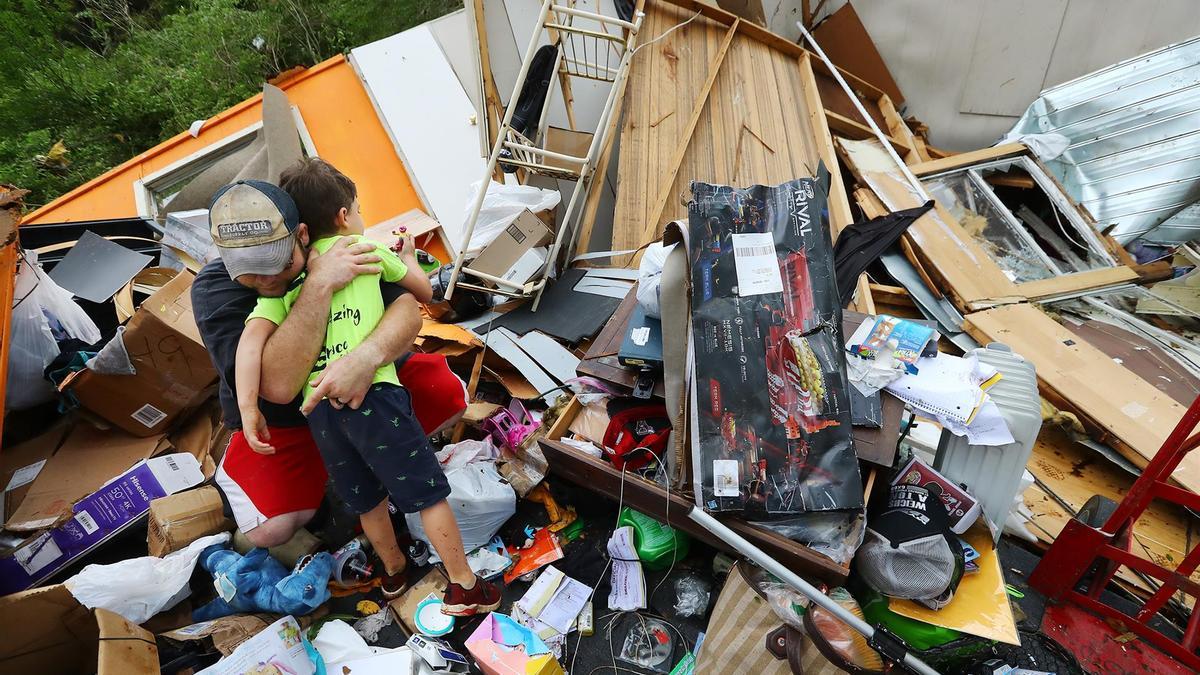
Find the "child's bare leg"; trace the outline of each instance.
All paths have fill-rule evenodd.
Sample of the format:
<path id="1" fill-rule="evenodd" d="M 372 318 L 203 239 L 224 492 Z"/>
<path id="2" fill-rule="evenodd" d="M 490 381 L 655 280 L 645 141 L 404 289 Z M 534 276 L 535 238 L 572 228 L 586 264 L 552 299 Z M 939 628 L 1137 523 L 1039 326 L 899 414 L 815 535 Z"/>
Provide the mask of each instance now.
<path id="1" fill-rule="evenodd" d="M 405 570 L 406 562 L 404 554 L 400 548 L 388 509 L 388 501 L 386 497 L 379 505 L 367 512 L 360 515 L 360 522 L 364 532 L 376 553 L 386 568 L 384 572 L 389 575 L 397 574 Z"/>
<path id="2" fill-rule="evenodd" d="M 443 562 L 450 581 L 459 585 L 466 589 L 471 589 L 475 583 L 475 575 L 470 568 L 463 549 L 461 533 L 452 510 L 447 501 L 444 499 L 420 512 L 423 527 L 431 545 Z"/>

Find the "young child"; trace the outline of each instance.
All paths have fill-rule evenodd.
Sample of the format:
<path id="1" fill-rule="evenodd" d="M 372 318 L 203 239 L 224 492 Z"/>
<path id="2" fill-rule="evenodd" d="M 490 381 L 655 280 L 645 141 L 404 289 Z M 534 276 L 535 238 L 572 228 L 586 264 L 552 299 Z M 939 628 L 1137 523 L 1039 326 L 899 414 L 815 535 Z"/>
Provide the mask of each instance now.
<path id="1" fill-rule="evenodd" d="M 446 498 L 451 491 L 433 450 L 414 415 L 408 391 L 399 385 L 394 364 L 389 363 L 377 370 L 373 383 L 358 409 L 328 399 L 320 401 L 308 416 L 309 425 L 338 495 L 357 514 L 383 568 L 382 591 L 393 598 L 404 590 L 405 557 L 399 546 L 388 509 L 388 498 L 404 513 L 419 512 L 425 530 L 450 579 L 442 612 L 463 617 L 498 608 L 501 594 L 493 584 L 476 578 L 466 560 L 458 525 Z M 324 345 L 304 394 L 311 394 L 314 379 L 330 364 L 363 342 L 372 333 L 385 311 L 379 280 L 400 284 L 422 302 L 430 301 L 433 289 L 415 259 L 411 236 L 406 236 L 399 255 L 377 243 L 375 253 L 380 259 L 381 274 L 363 274 L 332 296 Z M 292 196 L 313 240 L 312 248 L 322 254 L 343 235 L 374 243 L 362 238 L 363 222 L 353 181 L 320 159 L 306 159 L 281 173 L 280 186 Z M 257 405 L 263 345 L 284 319 L 301 290 L 298 282 L 281 298 L 260 297 L 239 342 L 236 364 L 236 385 L 246 441 L 258 452 L 272 452 L 260 437 L 262 427 Z"/>

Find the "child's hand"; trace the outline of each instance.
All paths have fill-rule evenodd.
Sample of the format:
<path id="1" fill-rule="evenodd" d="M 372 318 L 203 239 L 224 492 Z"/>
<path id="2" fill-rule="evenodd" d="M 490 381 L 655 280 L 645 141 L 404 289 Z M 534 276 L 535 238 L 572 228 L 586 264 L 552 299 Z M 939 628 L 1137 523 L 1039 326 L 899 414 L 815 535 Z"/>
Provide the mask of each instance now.
<path id="1" fill-rule="evenodd" d="M 257 406 L 256 405 L 241 408 L 242 427 L 243 434 L 251 449 L 260 454 L 269 455 L 276 453 L 276 449 L 268 443 L 270 436 L 269 429 Z"/>
<path id="2" fill-rule="evenodd" d="M 412 235 L 407 233 L 406 229 L 402 228 L 399 234 L 399 239 L 393 247 L 393 249 L 401 258 L 410 257 L 415 257 L 415 241 Z"/>

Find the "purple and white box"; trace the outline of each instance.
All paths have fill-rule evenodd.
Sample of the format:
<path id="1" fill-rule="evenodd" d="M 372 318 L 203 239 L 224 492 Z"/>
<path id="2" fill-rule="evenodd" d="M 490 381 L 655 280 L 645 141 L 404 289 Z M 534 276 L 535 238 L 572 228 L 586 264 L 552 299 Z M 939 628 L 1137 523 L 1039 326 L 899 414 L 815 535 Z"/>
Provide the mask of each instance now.
<path id="1" fill-rule="evenodd" d="M 141 461 L 74 505 L 74 516 L 56 527 L 35 535 L 26 541 L 8 557 L 0 558 L 0 595 L 7 595 L 35 586 L 75 560 L 145 516 L 152 500 L 190 488 L 205 481 L 199 463 L 192 454 L 176 453 Z"/>

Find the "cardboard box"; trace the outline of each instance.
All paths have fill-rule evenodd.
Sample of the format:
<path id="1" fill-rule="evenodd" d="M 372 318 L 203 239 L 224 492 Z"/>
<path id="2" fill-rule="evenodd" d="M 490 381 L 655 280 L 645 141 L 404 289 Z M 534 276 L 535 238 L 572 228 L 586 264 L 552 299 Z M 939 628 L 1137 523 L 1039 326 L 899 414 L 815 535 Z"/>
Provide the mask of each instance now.
<path id="1" fill-rule="evenodd" d="M 86 424 L 79 424 L 67 437 L 57 451 L 46 461 L 27 490 L 23 502 L 9 515 L 4 528 L 16 532 L 31 532 L 55 525 L 71 514 L 71 505 L 99 489 L 106 481 L 121 474 L 137 463 L 166 449 L 168 444 L 165 438 L 140 438 L 118 431 L 103 431 Z"/>
<path id="2" fill-rule="evenodd" d="M 124 675 L 128 673 L 153 673 L 159 671 L 158 652 L 153 635 L 104 608 L 91 611 L 79 604 L 63 585 L 54 585 L 0 598 L 0 624 L 5 628 L 0 633 L 0 673 L 97 673 L 101 675 Z"/>
<path id="3" fill-rule="evenodd" d="M 538 271 L 545 262 L 545 254 L 539 255 L 532 250 L 548 243 L 554 234 L 536 215 L 526 209 L 489 244 L 485 247 L 469 266 L 473 270 L 518 283 L 522 283 Z M 493 285 L 490 281 L 480 280 L 486 285 Z"/>
<path id="4" fill-rule="evenodd" d="M 196 539 L 232 529 L 234 524 L 225 517 L 219 492 L 212 486 L 205 486 L 152 500 L 150 504 L 147 538 L 148 551 L 151 556 L 161 557 L 185 547 Z"/>
<path id="5" fill-rule="evenodd" d="M 531 630 L 513 621 L 509 616 L 493 611 L 479 625 L 465 642 L 467 649 L 476 660 L 476 664 L 485 675 L 563 675 L 563 669 L 543 641 Z M 535 653 L 527 653 L 527 648 Z"/>
<path id="6" fill-rule="evenodd" d="M 217 378 L 208 353 L 201 340 L 192 313 L 190 287 L 194 276 L 185 270 L 146 300 L 130 320 L 122 337 L 136 375 L 103 375 L 87 369 L 76 372 L 64 380 L 59 389 L 73 395 L 81 405 L 115 426 L 137 436 L 151 436 L 161 432 L 183 413 L 199 405 L 209 396 Z"/>
<path id="7" fill-rule="evenodd" d="M 439 597 L 443 597 L 448 584 L 448 579 L 438 568 L 434 567 L 420 580 L 407 589 L 403 594 L 389 603 L 393 615 L 403 626 L 407 635 L 417 634 L 415 615 L 418 606 L 428 595 L 433 594 Z"/>
<path id="8" fill-rule="evenodd" d="M 204 480 L 199 463 L 191 454 L 175 453 L 140 462 L 73 506 L 74 516 L 54 528 L 30 537 L 9 555 L 0 559 L 0 595 L 5 595 L 29 588 L 43 581 L 141 519 L 148 511 L 152 500 L 198 485 Z"/>
<path id="9" fill-rule="evenodd" d="M 4 490 L 0 503 L 0 524 L 8 519 L 8 515 L 17 511 L 37 476 L 64 439 L 67 428 L 65 424 L 56 424 L 49 430 L 36 437 L 12 447 L 6 447 L 0 454 L 0 490 Z"/>

